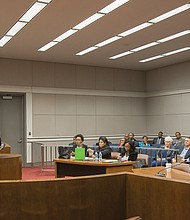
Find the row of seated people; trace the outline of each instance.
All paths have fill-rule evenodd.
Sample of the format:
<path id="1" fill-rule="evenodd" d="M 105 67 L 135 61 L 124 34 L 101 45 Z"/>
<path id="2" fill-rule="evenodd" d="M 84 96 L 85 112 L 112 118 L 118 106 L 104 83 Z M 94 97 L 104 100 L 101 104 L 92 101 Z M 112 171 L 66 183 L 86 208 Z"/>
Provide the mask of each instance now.
<path id="1" fill-rule="evenodd" d="M 97 151 L 98 155 L 99 155 L 100 151 L 103 159 L 111 159 L 112 157 L 112 153 L 113 149 L 110 147 L 110 143 L 106 137 L 105 136 L 101 136 L 98 141 L 98 146 L 91 147 L 91 148 L 84 144 L 84 138 L 82 134 L 78 134 L 73 138 L 73 142 L 69 144 L 71 146 L 66 153 L 63 149 L 64 148 L 59 148 L 59 152 L 60 158 L 68 158 L 75 155 L 75 149 L 78 148 L 85 148 L 85 154 L 87 157 L 91 157 L 94 158 Z M 118 160 L 127 161 L 136 161 L 137 159 L 138 153 L 135 146 L 134 141 L 126 140 L 123 146 L 121 147 L 120 148 L 120 153 L 117 158 Z"/>
<path id="2" fill-rule="evenodd" d="M 145 151 L 139 151 L 139 147 L 149 147 L 151 143 L 148 143 L 148 137 L 143 135 L 141 143 L 135 140 L 133 132 L 129 132 L 131 133 L 125 135 L 121 140 L 119 144 L 119 147 L 111 144 L 106 137 L 102 136 L 99 139 L 98 143 L 94 146 L 90 148 L 84 144 L 84 139 L 83 135 L 79 134 L 74 137 L 73 142 L 69 145 L 72 145 L 69 154 L 74 156 L 75 148 L 80 147 L 86 148 L 85 149 L 86 156 L 94 157 L 95 152 L 101 152 L 103 158 L 107 159 L 111 159 L 112 155 L 112 151 L 117 151 L 121 153 L 116 159 L 135 161 L 137 158 L 139 152 L 144 154 L 150 154 L 150 151 L 149 152 Z M 163 138 L 163 132 L 159 132 L 157 137 L 153 139 L 151 148 L 152 147 L 162 148 L 159 150 L 151 151 L 151 155 L 153 151 L 155 153 L 149 157 L 149 165 L 155 166 L 164 165 L 168 162 L 171 162 L 174 158 L 176 153 L 180 155 L 181 157 L 189 162 L 190 152 L 190 139 L 189 137 L 182 139 L 180 132 L 176 132 L 176 140 L 169 137 Z M 177 149 L 179 151 L 173 151 L 173 149 Z M 61 155 L 63 153 L 60 153 L 60 157 Z"/>
<path id="3" fill-rule="evenodd" d="M 168 162 L 172 162 L 172 161 L 176 162 L 175 158 L 177 153 L 181 157 L 182 161 L 190 162 L 190 137 L 186 137 L 184 140 L 180 132 L 175 132 L 175 138 L 173 139 L 169 136 L 164 138 L 162 133 L 164 132 L 160 131 L 157 137 L 153 138 L 154 139 L 150 142 L 147 136 L 143 136 L 141 141 L 137 141 L 134 137 L 134 134 L 131 132 L 127 134 L 120 140 L 120 144 L 118 145 L 122 146 L 122 144 L 126 139 L 131 140 L 134 142 L 136 147 L 143 148 L 139 150 L 142 153 L 148 154 L 149 157 L 151 153 L 151 164 L 152 166 L 156 166 L 165 165 L 167 161 Z M 141 150 L 146 147 L 146 149 L 150 147 L 153 148 L 150 150 L 152 151 L 148 150 Z M 156 150 L 151 150 L 155 148 Z M 159 148 L 162 148 L 159 150 L 157 150 Z M 149 164 L 150 166 L 150 162 L 149 160 Z"/>

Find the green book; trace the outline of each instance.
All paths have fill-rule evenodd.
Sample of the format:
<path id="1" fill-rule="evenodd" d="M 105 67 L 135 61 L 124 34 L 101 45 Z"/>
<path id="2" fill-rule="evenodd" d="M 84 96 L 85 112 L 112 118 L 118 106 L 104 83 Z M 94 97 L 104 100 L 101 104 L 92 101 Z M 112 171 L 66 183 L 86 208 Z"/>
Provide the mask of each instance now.
<path id="1" fill-rule="evenodd" d="M 85 148 L 75 148 L 75 160 L 84 160 L 85 158 Z"/>

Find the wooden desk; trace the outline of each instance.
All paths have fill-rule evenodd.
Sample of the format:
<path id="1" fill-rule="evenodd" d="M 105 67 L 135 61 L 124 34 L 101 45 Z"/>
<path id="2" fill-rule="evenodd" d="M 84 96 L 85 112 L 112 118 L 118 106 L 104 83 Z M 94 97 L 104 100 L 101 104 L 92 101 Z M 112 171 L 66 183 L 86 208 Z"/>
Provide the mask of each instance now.
<path id="1" fill-rule="evenodd" d="M 101 163 L 93 161 L 78 161 L 71 159 L 56 159 L 54 160 L 56 169 L 55 170 L 55 177 L 57 178 L 67 176 L 83 176 L 90 175 L 105 174 L 123 172 L 125 171 L 132 172 L 133 164 L 136 162 L 132 161 L 127 162 L 123 163 L 121 162 L 111 163 L 103 162 Z"/>
<path id="2" fill-rule="evenodd" d="M 166 174 L 166 176 L 164 177 L 158 177 L 160 178 L 173 179 L 178 180 L 189 181 L 190 183 L 190 173 L 182 172 L 184 171 L 177 170 L 173 168 L 172 170 L 171 168 L 171 172 L 166 172 L 168 171 L 164 170 L 161 172 Z M 157 172 L 158 173 L 161 169 L 164 169 L 164 167 L 160 167 L 161 166 L 157 167 L 154 167 L 138 169 L 132 169 L 132 170 L 135 174 L 151 176 L 155 176 Z"/>
<path id="3" fill-rule="evenodd" d="M 11 152 L 11 146 L 7 144 L 6 144 L 4 148 L 0 151 L 0 154 L 10 154 Z"/>
<path id="4" fill-rule="evenodd" d="M 18 180 L 22 179 L 22 164 L 21 155 L 15 154 L 0 154 L 0 180 Z"/>

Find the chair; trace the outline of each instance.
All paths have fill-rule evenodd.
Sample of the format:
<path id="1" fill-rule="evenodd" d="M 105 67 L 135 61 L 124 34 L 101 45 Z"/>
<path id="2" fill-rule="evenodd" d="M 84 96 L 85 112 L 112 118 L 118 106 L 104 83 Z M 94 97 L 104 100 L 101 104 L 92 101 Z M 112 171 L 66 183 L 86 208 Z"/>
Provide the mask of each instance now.
<path id="1" fill-rule="evenodd" d="M 111 158 L 113 159 L 117 159 L 117 157 L 121 154 L 118 152 L 111 152 Z"/>
<path id="2" fill-rule="evenodd" d="M 138 154 L 137 160 L 140 159 L 144 160 L 145 161 L 145 165 L 148 165 L 148 155 L 146 154 Z"/>

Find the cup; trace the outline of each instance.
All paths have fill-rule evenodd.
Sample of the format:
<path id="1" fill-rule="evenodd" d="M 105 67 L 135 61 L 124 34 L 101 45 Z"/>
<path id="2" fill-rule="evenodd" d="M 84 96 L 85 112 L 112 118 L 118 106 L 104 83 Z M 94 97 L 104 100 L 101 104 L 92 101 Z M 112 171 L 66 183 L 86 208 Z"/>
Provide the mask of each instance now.
<path id="1" fill-rule="evenodd" d="M 171 172 L 171 163 L 166 163 L 166 170 L 167 172 Z"/>

